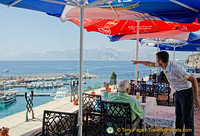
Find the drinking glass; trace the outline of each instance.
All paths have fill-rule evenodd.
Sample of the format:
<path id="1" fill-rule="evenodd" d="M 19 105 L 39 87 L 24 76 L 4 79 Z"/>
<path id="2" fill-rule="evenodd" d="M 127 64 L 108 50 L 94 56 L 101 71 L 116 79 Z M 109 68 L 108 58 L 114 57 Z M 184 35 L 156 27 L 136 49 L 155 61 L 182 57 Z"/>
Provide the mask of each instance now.
<path id="1" fill-rule="evenodd" d="M 136 92 L 136 99 L 139 100 L 140 98 L 140 92 Z"/>

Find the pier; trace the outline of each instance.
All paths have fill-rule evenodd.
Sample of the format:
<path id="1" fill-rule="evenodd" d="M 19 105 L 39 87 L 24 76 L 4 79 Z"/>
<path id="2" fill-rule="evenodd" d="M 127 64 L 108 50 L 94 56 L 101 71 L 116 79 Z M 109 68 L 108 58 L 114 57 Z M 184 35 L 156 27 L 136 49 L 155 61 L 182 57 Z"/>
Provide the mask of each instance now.
<path id="1" fill-rule="evenodd" d="M 58 73 L 56 74 L 47 74 L 29 75 L 24 75 L 6 76 L 0 76 L 0 90 L 8 90 L 17 87 L 25 87 L 28 89 L 32 89 L 36 88 L 37 89 L 41 89 L 45 88 L 47 89 L 61 87 L 65 85 L 70 85 L 71 81 L 75 79 L 76 80 L 80 79 L 79 78 L 79 74 L 77 73 Z M 98 78 L 101 76 L 90 74 L 91 73 L 87 73 L 83 74 L 83 76 L 84 79 Z M 83 84 L 86 84 L 85 80 L 84 82 L 83 80 Z"/>
<path id="2" fill-rule="evenodd" d="M 52 93 L 34 93 L 34 96 L 52 96 Z M 17 93 L 16 96 L 25 96 L 25 93 Z"/>
<path id="3" fill-rule="evenodd" d="M 58 73 L 54 74 L 44 74 L 28 75 L 18 75 L 4 76 L 0 76 L 0 81 L 3 80 L 16 80 L 20 81 L 21 80 L 32 81 L 36 81 L 43 80 L 48 81 L 59 80 L 64 79 L 64 75 L 68 75 L 72 77 L 73 78 L 79 78 L 79 74 L 77 73 Z M 87 79 L 94 78 L 98 78 L 101 76 L 91 74 L 89 73 L 84 73 L 83 76 L 83 78 Z"/>

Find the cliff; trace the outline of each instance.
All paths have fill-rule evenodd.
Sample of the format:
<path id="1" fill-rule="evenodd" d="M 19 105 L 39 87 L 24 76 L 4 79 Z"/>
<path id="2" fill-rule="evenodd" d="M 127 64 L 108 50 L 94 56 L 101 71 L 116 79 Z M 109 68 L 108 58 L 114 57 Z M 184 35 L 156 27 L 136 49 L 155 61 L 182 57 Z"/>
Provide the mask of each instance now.
<path id="1" fill-rule="evenodd" d="M 200 53 L 196 53 L 198 54 L 190 55 L 184 63 L 185 66 L 190 67 L 195 67 L 200 68 Z"/>

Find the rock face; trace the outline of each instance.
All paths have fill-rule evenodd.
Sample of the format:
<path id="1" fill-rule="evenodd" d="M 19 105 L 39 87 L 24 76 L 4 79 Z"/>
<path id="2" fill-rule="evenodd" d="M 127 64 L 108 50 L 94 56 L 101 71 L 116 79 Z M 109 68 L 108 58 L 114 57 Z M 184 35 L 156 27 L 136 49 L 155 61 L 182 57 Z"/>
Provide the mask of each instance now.
<path id="1" fill-rule="evenodd" d="M 187 59 L 184 64 L 186 65 L 184 66 L 191 67 L 195 67 L 200 68 L 200 53 L 192 55 L 190 55 Z"/>

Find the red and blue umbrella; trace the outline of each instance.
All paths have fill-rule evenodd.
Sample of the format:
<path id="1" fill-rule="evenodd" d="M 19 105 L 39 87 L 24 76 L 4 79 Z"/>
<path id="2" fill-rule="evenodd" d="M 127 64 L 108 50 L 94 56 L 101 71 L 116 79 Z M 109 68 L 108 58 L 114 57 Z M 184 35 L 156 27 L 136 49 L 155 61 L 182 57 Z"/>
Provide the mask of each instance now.
<path id="1" fill-rule="evenodd" d="M 200 35 L 198 35 L 194 33 L 190 33 L 190 34 L 187 40 L 185 41 L 183 41 L 177 40 L 173 42 L 174 41 L 168 42 L 170 41 L 166 42 L 168 41 L 164 42 L 160 42 L 159 45 L 155 44 L 152 46 L 157 47 L 157 45 L 160 49 L 161 50 L 176 51 L 192 52 L 199 52 L 200 50 Z"/>

